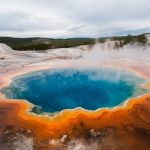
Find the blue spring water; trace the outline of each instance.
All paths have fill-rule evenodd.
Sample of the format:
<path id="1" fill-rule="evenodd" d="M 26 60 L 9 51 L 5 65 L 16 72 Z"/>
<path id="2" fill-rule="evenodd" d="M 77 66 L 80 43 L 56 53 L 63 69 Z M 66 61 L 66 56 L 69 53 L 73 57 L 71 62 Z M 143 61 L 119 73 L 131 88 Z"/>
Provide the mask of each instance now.
<path id="1" fill-rule="evenodd" d="M 99 69 L 82 69 L 84 70 L 76 69 L 70 69 L 48 70 L 32 73 L 22 76 L 18 77 L 14 79 L 10 86 L 3 89 L 3 93 L 9 98 L 20 99 L 25 99 L 34 104 L 38 106 L 33 109 L 36 113 L 47 112 L 51 112 L 51 113 L 59 111 L 66 109 L 72 109 L 77 107 L 81 107 L 90 110 L 95 110 L 99 108 L 108 107 L 113 107 L 118 105 L 128 98 L 134 96 L 138 93 L 143 93 L 146 91 L 139 86 L 144 80 L 130 73 L 123 71 L 116 70 L 110 69 L 103 68 Z"/>

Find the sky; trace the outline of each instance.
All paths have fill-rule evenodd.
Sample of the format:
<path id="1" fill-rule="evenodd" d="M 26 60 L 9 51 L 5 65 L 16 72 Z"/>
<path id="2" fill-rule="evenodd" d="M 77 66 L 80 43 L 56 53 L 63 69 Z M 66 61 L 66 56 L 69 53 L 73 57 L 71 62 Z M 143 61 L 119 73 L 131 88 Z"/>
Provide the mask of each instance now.
<path id="1" fill-rule="evenodd" d="M 150 0 L 0 0 L 0 36 L 23 37 L 41 37 L 60 38 L 83 37 L 102 37 L 119 35 L 138 34 L 146 32 L 150 32 Z"/>

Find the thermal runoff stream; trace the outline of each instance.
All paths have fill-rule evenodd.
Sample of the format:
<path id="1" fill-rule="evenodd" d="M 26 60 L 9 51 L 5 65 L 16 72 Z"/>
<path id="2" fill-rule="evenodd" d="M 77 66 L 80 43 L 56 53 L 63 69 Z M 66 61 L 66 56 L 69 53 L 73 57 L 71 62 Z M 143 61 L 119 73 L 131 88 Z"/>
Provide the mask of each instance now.
<path id="1" fill-rule="evenodd" d="M 95 110 L 99 108 L 110 107 L 114 107 L 120 104 L 129 98 L 139 95 L 143 94 L 147 91 L 140 86 L 144 81 L 144 79 L 140 78 L 133 74 L 125 71 L 112 69 L 108 68 L 97 68 L 95 69 L 57 69 L 40 71 L 31 73 L 21 76 L 14 78 L 10 86 L 3 89 L 3 93 L 5 94 L 7 98 L 20 99 L 25 99 L 32 103 L 36 106 L 33 110 L 35 113 L 50 112 L 52 113 L 61 111 L 65 109 L 73 109 L 79 107 L 89 110 Z"/>

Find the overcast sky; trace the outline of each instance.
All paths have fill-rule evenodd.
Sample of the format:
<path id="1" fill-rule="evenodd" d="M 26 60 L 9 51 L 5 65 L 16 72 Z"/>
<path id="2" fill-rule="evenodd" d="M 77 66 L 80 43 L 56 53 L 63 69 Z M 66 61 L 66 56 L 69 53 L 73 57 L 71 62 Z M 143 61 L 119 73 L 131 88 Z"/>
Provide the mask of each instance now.
<path id="1" fill-rule="evenodd" d="M 30 37 L 33 36 L 51 37 L 55 38 L 64 37 L 64 38 L 71 37 L 99 37 L 117 35 L 138 34 L 144 32 L 150 32 L 150 0 L 0 0 L 0 36 Z"/>

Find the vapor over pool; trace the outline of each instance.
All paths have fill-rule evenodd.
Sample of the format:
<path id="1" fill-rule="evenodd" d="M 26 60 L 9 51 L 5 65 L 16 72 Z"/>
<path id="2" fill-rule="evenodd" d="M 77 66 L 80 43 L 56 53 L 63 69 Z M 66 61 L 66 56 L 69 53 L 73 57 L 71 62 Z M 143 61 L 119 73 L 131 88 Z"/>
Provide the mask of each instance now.
<path id="1" fill-rule="evenodd" d="M 40 71 L 31 73 L 21 76 L 14 78 L 10 86 L 2 90 L 4 94 L 5 94 L 7 98 L 21 99 L 25 99 L 37 106 L 32 110 L 37 113 L 46 112 L 52 112 L 50 113 L 61 111 L 65 109 L 73 109 L 79 107 L 89 110 L 95 110 L 99 108 L 109 107 L 113 107 L 119 105 L 127 99 L 141 94 L 145 94 L 146 90 L 140 87 L 140 84 L 144 82 L 144 79 L 140 78 L 133 74 L 125 71 L 112 69 L 108 68 L 100 68 L 96 69 L 57 69 Z"/>

